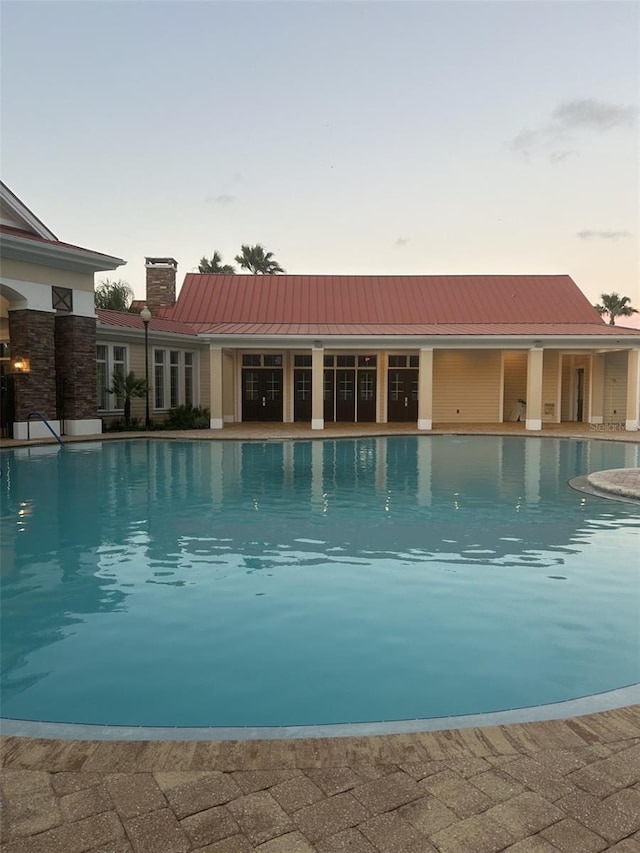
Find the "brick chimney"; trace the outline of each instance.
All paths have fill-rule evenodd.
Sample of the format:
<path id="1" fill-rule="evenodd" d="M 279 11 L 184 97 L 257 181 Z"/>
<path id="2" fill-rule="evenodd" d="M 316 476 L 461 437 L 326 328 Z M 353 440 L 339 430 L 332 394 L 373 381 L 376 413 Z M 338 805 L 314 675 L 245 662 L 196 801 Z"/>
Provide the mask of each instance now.
<path id="1" fill-rule="evenodd" d="M 177 261 L 172 258 L 145 257 L 146 275 L 146 299 L 147 305 L 152 312 L 159 307 L 173 307 L 176 302 L 176 283 Z"/>

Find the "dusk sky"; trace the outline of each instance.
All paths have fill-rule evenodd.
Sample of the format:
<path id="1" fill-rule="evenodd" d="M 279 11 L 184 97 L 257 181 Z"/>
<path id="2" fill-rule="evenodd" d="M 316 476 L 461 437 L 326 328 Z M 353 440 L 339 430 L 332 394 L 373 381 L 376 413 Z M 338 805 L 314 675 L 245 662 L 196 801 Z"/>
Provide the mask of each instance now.
<path id="1" fill-rule="evenodd" d="M 243 243 L 262 243 L 288 272 L 300 274 L 444 274 L 569 273 L 593 302 L 604 292 L 618 291 L 640 308 L 639 181 L 640 4 L 633 2 L 483 2 L 364 2 L 241 2 L 2 2 L 2 179 L 61 240 L 125 258 L 128 264 L 107 276 L 127 280 L 144 297 L 144 256 L 174 256 L 178 262 L 178 282 L 216 249 L 230 263 Z"/>

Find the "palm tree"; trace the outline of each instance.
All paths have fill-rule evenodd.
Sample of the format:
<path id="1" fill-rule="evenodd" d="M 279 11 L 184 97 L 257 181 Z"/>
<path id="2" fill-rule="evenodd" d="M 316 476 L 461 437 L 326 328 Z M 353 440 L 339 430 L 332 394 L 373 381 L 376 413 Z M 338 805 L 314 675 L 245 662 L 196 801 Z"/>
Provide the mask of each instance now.
<path id="1" fill-rule="evenodd" d="M 203 256 L 200 261 L 198 268 L 200 273 L 217 274 L 235 274 L 235 268 L 229 264 L 221 264 L 222 259 L 220 254 L 218 251 L 214 251 L 211 261 L 204 256 Z"/>
<path id="2" fill-rule="evenodd" d="M 601 316 L 608 315 L 610 325 L 615 325 L 615 317 L 622 316 L 628 317 L 635 313 L 638 313 L 638 309 L 631 307 L 629 297 L 620 297 L 617 293 L 613 292 L 609 294 L 601 294 L 601 302 L 594 306 Z"/>
<path id="3" fill-rule="evenodd" d="M 285 271 L 275 260 L 272 252 L 265 252 L 264 248 L 260 243 L 253 246 L 242 244 L 241 249 L 241 253 L 235 257 L 235 261 L 239 264 L 242 269 L 246 269 L 253 274 L 273 274 L 284 273 Z"/>
<path id="4" fill-rule="evenodd" d="M 134 292 L 127 282 L 121 280 L 113 281 L 106 279 L 99 284 L 95 291 L 94 302 L 96 308 L 125 311 L 128 311 L 132 300 L 134 297 Z"/>
<path id="5" fill-rule="evenodd" d="M 124 420 L 126 425 L 129 425 L 131 421 L 131 397 L 141 398 L 146 396 L 147 390 L 147 383 L 145 379 L 136 377 L 134 372 L 130 371 L 126 376 L 119 370 L 114 370 L 112 378 L 112 387 L 107 389 L 108 393 L 116 395 L 116 399 L 118 403 L 123 401 L 124 411 Z"/>

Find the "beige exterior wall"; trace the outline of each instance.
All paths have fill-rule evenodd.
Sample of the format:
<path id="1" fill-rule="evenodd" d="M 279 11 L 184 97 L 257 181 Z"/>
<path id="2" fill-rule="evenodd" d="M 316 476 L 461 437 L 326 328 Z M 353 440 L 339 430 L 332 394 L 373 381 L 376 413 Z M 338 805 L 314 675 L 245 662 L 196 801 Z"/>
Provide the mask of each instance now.
<path id="1" fill-rule="evenodd" d="M 25 262 L 13 259 L 3 259 L 1 267 L 1 273 L 3 278 L 69 288 L 90 292 L 94 291 L 94 274 L 72 271 Z"/>
<path id="2" fill-rule="evenodd" d="M 542 421 L 549 423 L 559 423 L 561 416 L 560 396 L 561 392 L 561 357 L 559 351 L 545 349 L 543 359 L 542 402 Z"/>
<path id="3" fill-rule="evenodd" d="M 225 422 L 234 422 L 240 419 L 240 413 L 236 414 L 237 383 L 238 371 L 237 365 L 239 356 L 235 351 L 223 351 L 223 418 Z"/>
<path id="4" fill-rule="evenodd" d="M 627 377 L 628 355 L 627 351 L 618 351 L 620 352 L 609 353 L 604 356 L 605 363 L 604 374 L 604 408 L 603 413 L 604 423 L 620 423 L 625 421 L 627 393 Z"/>
<path id="5" fill-rule="evenodd" d="M 527 375 L 527 351 L 505 351 L 503 354 L 504 370 L 503 421 L 513 421 L 520 409 L 519 399 L 526 399 Z"/>
<path id="6" fill-rule="evenodd" d="M 433 421 L 451 423 L 494 423 L 500 420 L 501 415 L 502 381 L 502 353 L 498 350 L 434 350 L 433 382 Z"/>

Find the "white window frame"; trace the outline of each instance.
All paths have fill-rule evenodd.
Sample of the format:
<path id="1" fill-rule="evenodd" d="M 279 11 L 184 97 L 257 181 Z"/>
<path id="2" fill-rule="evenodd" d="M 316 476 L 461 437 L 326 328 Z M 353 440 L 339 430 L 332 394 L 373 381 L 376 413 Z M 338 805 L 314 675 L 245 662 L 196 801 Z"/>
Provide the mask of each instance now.
<path id="1" fill-rule="evenodd" d="M 194 406 L 198 405 L 197 360 L 197 352 L 192 350 L 181 350 L 174 347 L 162 347 L 154 346 L 152 354 L 153 376 L 153 411 L 158 412 L 167 412 L 170 408 L 186 404 L 187 374 L 190 373 L 192 399 L 188 401 Z M 162 362 L 157 360 L 161 354 Z M 191 360 L 189 365 L 186 355 Z M 171 381 L 177 378 L 177 382 Z"/>
<path id="2" fill-rule="evenodd" d="M 107 413 L 124 411 L 124 398 L 119 398 L 105 390 L 111 386 L 114 370 L 117 365 L 122 365 L 122 371 L 124 376 L 128 374 L 129 356 L 129 347 L 125 344 L 117 343 L 111 344 L 102 342 L 96 344 L 97 392 L 97 400 L 98 412 Z M 104 372 L 105 388 L 104 395 L 101 394 L 100 381 L 100 375 L 101 365 L 104 365 Z M 102 359 L 98 357 L 100 347 L 105 349 L 106 358 Z M 123 350 L 123 359 L 116 359 L 115 350 Z M 106 401 L 106 406 L 101 405 Z"/>

